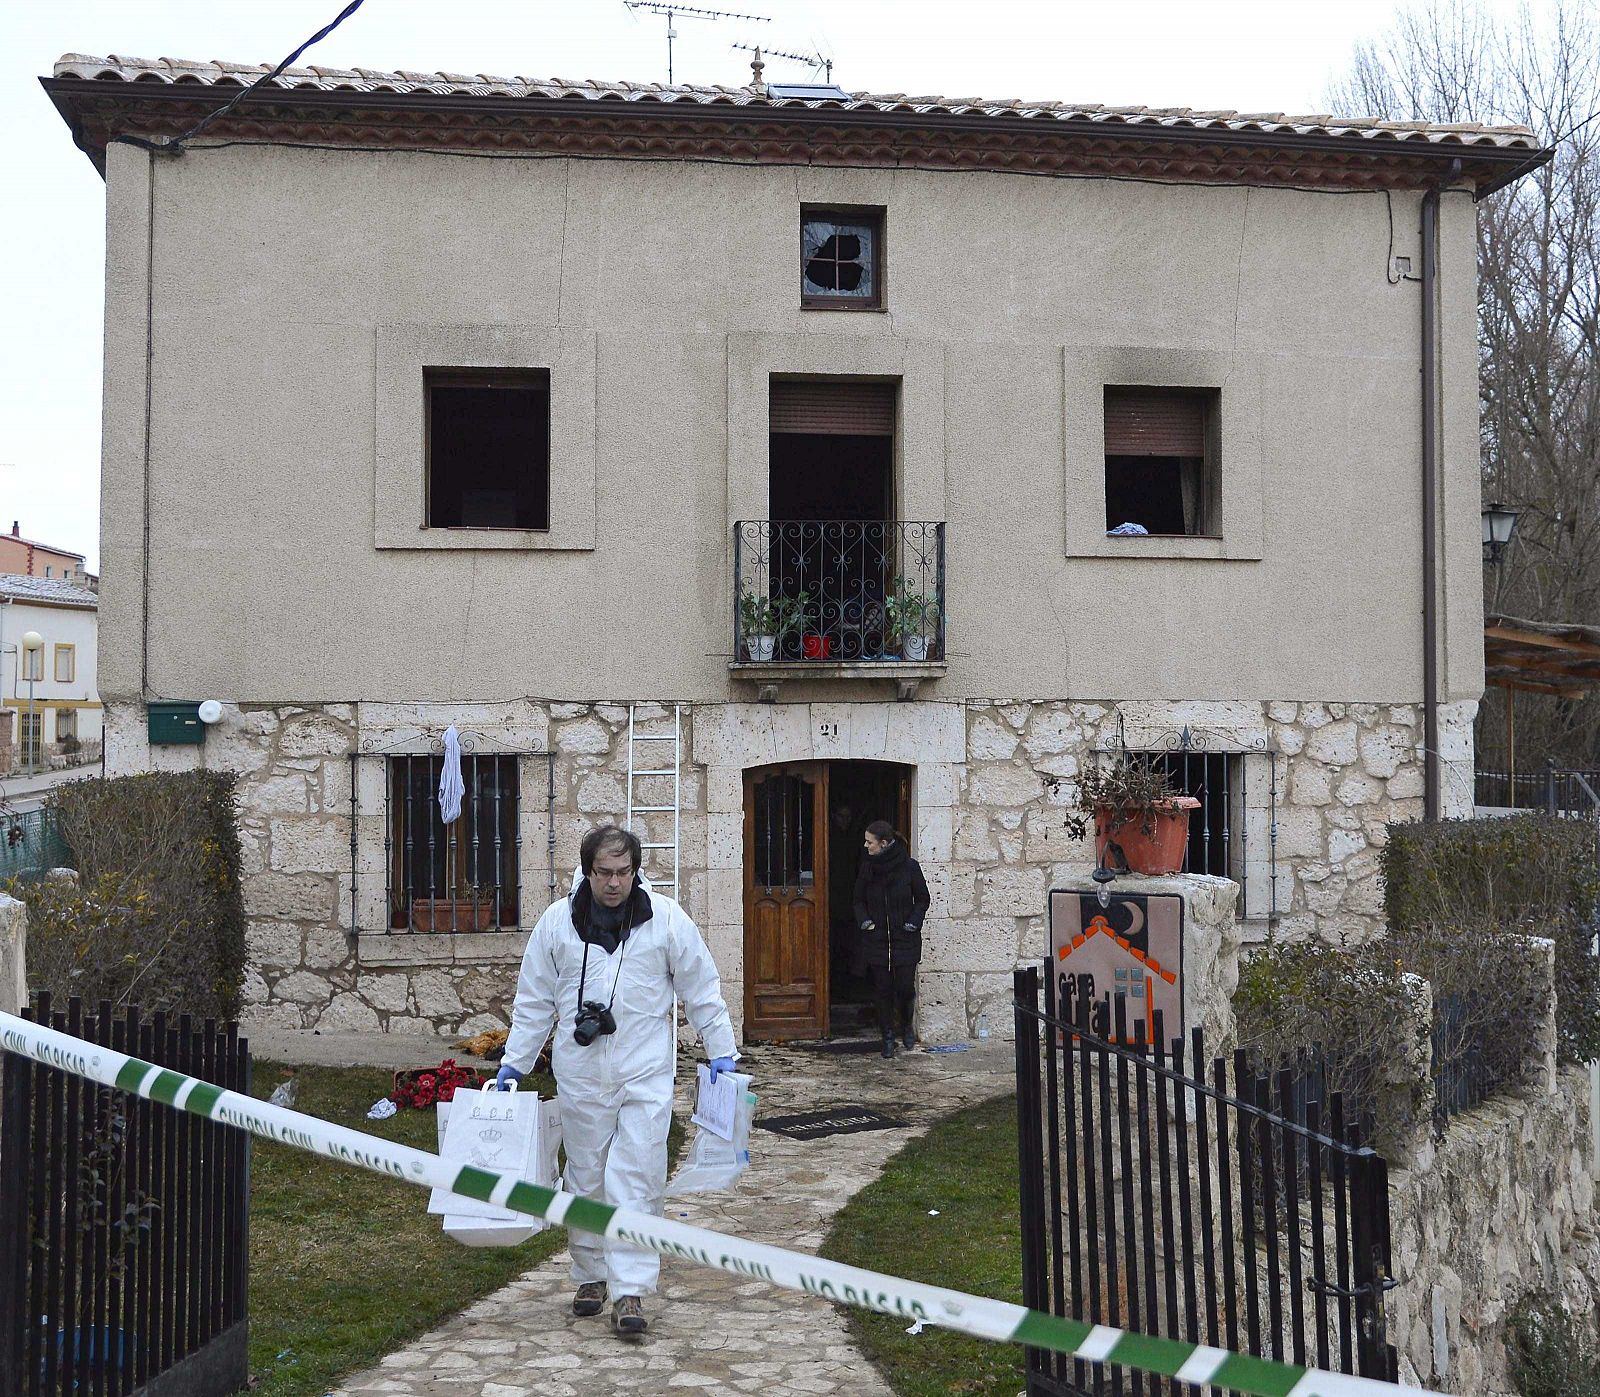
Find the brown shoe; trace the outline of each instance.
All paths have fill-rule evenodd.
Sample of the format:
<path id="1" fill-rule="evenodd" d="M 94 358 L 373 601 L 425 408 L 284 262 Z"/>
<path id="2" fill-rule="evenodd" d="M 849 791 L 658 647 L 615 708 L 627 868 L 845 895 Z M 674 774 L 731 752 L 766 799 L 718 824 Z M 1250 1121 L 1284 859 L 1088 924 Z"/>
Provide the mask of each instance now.
<path id="1" fill-rule="evenodd" d="M 599 1314 L 603 1308 L 607 1293 L 607 1286 L 605 1282 L 590 1282 L 579 1285 L 572 1303 L 572 1313 L 578 1317 L 591 1317 Z"/>
<path id="2" fill-rule="evenodd" d="M 621 1336 L 630 1337 L 640 1336 L 646 1331 L 648 1324 L 643 1312 L 641 1299 L 637 1296 L 622 1296 L 614 1303 L 612 1315 L 612 1325 L 615 1332 Z"/>

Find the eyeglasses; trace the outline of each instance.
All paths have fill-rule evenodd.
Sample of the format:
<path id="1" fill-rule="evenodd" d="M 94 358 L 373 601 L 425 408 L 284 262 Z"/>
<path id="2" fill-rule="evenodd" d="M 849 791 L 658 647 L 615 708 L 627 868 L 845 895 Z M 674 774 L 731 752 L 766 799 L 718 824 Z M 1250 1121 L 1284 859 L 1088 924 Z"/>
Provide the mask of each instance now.
<path id="1" fill-rule="evenodd" d="M 620 881 L 632 877 L 632 869 L 606 869 L 595 867 L 592 876 L 603 882 Z"/>

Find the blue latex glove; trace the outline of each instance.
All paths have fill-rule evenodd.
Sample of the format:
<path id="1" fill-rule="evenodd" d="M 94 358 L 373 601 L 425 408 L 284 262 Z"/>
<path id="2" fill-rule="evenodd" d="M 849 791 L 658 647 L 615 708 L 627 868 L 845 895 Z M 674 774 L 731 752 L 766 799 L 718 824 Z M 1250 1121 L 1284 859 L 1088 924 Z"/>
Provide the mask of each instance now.
<path id="1" fill-rule="evenodd" d="M 524 1074 L 508 1064 L 501 1064 L 495 1080 L 495 1090 L 509 1090 L 512 1084 L 520 1083 Z"/>
<path id="2" fill-rule="evenodd" d="M 709 1075 L 711 1083 L 715 1083 L 721 1073 L 732 1073 L 736 1071 L 736 1063 L 733 1057 L 718 1057 L 709 1061 Z"/>

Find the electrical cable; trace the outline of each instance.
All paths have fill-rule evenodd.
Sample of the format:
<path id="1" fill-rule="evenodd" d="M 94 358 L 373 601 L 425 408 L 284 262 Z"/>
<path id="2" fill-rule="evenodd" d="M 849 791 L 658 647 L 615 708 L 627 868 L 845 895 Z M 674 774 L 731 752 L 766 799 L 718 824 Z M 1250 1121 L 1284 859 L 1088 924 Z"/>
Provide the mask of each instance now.
<path id="1" fill-rule="evenodd" d="M 308 49 L 330 34 L 361 7 L 365 0 L 350 0 L 336 17 L 303 42 L 272 69 L 235 95 L 231 100 L 203 117 L 188 130 L 166 142 L 153 142 L 142 138 L 124 135 L 115 136 L 112 140 L 171 155 L 183 154 L 185 145 L 214 121 L 230 112 L 264 86 L 274 81 Z"/>

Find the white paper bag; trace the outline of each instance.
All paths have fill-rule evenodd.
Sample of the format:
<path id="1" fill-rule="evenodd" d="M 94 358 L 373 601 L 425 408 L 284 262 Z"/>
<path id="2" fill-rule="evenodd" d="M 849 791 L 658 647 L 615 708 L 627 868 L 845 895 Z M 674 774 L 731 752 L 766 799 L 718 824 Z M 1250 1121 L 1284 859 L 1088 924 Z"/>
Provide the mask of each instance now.
<path id="1" fill-rule="evenodd" d="M 496 1091 L 491 1082 L 479 1091 L 458 1090 L 453 1101 L 436 1103 L 440 1158 L 531 1179 L 540 1161 L 541 1105 L 537 1091 Z M 430 1195 L 428 1212 L 442 1214 L 445 1233 L 468 1246 L 509 1246 L 525 1241 L 545 1224 L 477 1200 L 467 1199 L 435 1188 Z"/>
<path id="2" fill-rule="evenodd" d="M 731 1140 L 725 1140 L 703 1126 L 696 1125 L 694 1137 L 680 1167 L 665 1189 L 666 1197 L 728 1188 L 749 1163 L 749 1141 L 757 1099 L 749 1089 L 753 1079 L 747 1074 L 731 1073 L 737 1089 L 736 1103 Z"/>

